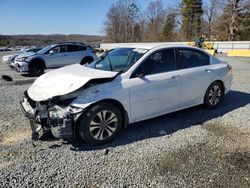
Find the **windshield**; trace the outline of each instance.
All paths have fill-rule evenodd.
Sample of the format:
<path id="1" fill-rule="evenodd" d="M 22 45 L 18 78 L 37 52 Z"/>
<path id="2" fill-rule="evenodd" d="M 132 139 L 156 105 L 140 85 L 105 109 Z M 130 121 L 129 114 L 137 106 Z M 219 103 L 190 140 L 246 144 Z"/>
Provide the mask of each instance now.
<path id="1" fill-rule="evenodd" d="M 45 47 L 37 52 L 37 53 L 42 54 L 46 52 L 51 48 L 55 46 L 56 45 L 50 45 L 46 47 Z"/>
<path id="2" fill-rule="evenodd" d="M 144 49 L 134 48 L 117 48 L 115 49 L 110 51 L 101 56 L 96 60 L 89 65 L 88 66 L 88 67 L 102 70 L 112 71 L 119 72 L 123 72 L 127 71 L 130 67 L 144 55 L 148 50 Z"/>

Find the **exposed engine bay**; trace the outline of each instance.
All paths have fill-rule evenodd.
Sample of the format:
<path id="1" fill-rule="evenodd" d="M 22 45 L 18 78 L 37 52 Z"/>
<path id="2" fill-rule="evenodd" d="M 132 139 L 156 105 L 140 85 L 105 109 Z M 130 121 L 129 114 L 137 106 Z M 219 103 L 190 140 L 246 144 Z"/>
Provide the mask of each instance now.
<path id="1" fill-rule="evenodd" d="M 30 124 L 32 131 L 32 139 L 37 140 L 41 138 L 45 134 L 51 132 L 54 137 L 59 138 L 67 139 L 74 138 L 75 134 L 75 124 L 80 115 L 83 113 L 84 109 L 73 106 L 71 104 L 78 96 L 82 96 L 87 95 L 89 90 L 95 88 L 97 86 L 107 82 L 112 81 L 115 77 L 111 78 L 105 78 L 93 79 L 77 90 L 62 96 L 55 96 L 47 100 L 43 101 L 36 101 L 32 100 L 27 91 L 25 91 L 23 100 L 21 101 L 21 105 L 26 117 L 30 120 Z"/>

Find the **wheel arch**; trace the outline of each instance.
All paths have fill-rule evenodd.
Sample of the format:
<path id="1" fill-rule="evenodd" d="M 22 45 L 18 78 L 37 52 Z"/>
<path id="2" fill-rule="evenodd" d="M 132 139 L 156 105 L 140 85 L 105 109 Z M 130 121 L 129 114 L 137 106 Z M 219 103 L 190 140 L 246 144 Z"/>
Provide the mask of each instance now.
<path id="1" fill-rule="evenodd" d="M 103 99 L 96 102 L 92 103 L 86 107 L 82 114 L 79 116 L 82 116 L 85 111 L 95 105 L 99 103 L 103 103 L 104 102 L 112 104 L 116 106 L 120 111 L 122 115 L 123 121 L 123 125 L 122 125 L 125 129 L 128 125 L 129 121 L 129 117 L 127 112 L 124 107 L 122 103 L 115 99 L 109 98 L 105 99 Z M 77 118 L 77 122 L 79 119 L 81 118 Z"/>
<path id="2" fill-rule="evenodd" d="M 220 83 L 222 85 L 223 89 L 223 95 L 225 91 L 224 81 L 223 83 L 223 81 L 218 79 L 218 80 L 213 81 L 210 85 L 216 82 Z"/>

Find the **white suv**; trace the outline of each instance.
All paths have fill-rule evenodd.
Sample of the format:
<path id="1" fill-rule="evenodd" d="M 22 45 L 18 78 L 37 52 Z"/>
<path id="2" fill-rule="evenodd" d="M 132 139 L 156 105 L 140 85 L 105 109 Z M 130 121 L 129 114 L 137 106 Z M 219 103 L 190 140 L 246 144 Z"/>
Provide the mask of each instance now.
<path id="1" fill-rule="evenodd" d="M 71 42 L 63 42 L 48 46 L 44 48 L 36 53 L 31 52 L 19 55 L 15 59 L 11 64 L 12 68 L 19 72 L 28 72 L 29 74 L 37 76 L 43 74 L 45 69 L 50 68 L 56 68 L 71 64 L 82 63 L 80 64 L 90 63 L 97 58 L 92 47 L 83 43 Z"/>

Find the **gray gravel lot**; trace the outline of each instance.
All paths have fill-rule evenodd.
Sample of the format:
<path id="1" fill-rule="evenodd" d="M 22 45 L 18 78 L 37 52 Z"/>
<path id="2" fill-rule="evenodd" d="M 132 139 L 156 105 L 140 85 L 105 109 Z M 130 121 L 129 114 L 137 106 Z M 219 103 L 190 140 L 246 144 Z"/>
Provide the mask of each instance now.
<path id="1" fill-rule="evenodd" d="M 188 109 L 131 125 L 121 133 L 119 137 L 112 142 L 98 147 L 90 147 L 76 143 L 70 144 L 60 140 L 40 141 L 32 145 L 30 138 L 30 131 L 28 122 L 24 117 L 19 106 L 19 101 L 23 93 L 30 85 L 25 82 L 9 83 L 2 80 L 0 86 L 0 187 L 131 187 L 238 187 L 250 187 L 250 66 L 250 58 L 235 58 L 219 57 L 229 62 L 233 65 L 234 81 L 232 89 L 225 97 L 223 102 L 217 110 L 209 110 L 198 107 Z M 23 77 L 10 71 L 0 62 L 0 74 L 11 74 L 15 80 L 26 80 L 31 78 Z M 4 54 L 0 52 L 0 57 Z"/>

